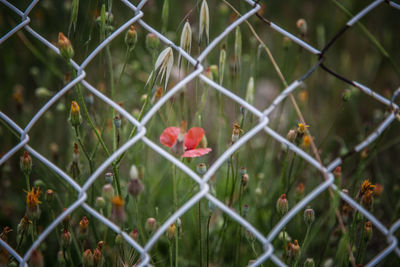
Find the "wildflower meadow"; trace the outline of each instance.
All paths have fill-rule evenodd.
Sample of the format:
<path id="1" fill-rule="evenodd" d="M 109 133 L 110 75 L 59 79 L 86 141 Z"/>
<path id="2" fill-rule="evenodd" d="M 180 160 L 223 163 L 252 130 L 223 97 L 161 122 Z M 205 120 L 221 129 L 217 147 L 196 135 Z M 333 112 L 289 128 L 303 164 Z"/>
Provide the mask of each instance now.
<path id="1" fill-rule="evenodd" d="M 400 4 L 389 0 L 268 1 L 238 0 L 62 0 L 0 1 L 0 266 L 194 266 L 207 267 L 230 266 L 400 266 L 400 176 L 400 118 L 399 114 L 400 76 L 399 28 Z"/>

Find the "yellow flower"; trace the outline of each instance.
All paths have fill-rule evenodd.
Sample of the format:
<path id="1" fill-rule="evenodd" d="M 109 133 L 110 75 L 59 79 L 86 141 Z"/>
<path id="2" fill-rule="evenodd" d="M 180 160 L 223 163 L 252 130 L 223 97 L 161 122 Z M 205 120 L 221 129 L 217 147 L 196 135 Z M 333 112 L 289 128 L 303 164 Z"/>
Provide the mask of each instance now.
<path id="1" fill-rule="evenodd" d="M 298 126 L 297 131 L 302 134 L 303 134 L 307 131 L 305 130 L 311 126 L 302 123 L 298 123 Z"/>

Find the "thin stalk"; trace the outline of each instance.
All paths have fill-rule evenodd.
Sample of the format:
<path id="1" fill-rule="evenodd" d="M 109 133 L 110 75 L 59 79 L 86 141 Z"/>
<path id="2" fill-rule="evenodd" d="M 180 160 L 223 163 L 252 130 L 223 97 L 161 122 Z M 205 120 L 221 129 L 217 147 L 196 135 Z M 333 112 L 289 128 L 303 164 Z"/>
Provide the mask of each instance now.
<path id="1" fill-rule="evenodd" d="M 207 263 L 207 267 L 209 267 L 209 230 L 210 226 L 211 214 L 210 214 L 207 221 L 207 229 L 206 244 L 206 251 Z"/>
<path id="2" fill-rule="evenodd" d="M 173 247 L 171 240 L 169 243 L 170 260 L 170 267 L 173 267 L 173 256 L 172 245 Z"/>
<path id="3" fill-rule="evenodd" d="M 29 174 L 25 174 L 25 177 L 27 188 L 28 193 L 31 189 L 30 184 L 30 179 Z"/>
<path id="4" fill-rule="evenodd" d="M 295 267 L 297 266 L 298 262 L 304 254 L 306 250 L 305 250 L 308 245 L 309 240 L 309 236 L 311 228 L 311 225 L 310 225 L 306 227 L 308 228 L 307 229 L 305 237 L 303 243 L 302 248 L 300 252 L 300 254 L 295 263 L 294 266 Z"/>
<path id="5" fill-rule="evenodd" d="M 76 126 L 74 127 L 75 131 L 75 136 L 81 148 L 84 153 L 84 154 L 88 161 L 90 170 L 90 173 L 93 173 L 93 163 L 83 143 L 80 137 L 78 126 Z"/>
<path id="6" fill-rule="evenodd" d="M 204 266 L 203 265 L 203 256 L 202 235 L 202 231 L 201 218 L 202 220 L 201 213 L 201 199 L 198 203 L 198 218 L 199 234 L 198 232 L 200 245 L 199 247 L 200 251 L 199 260 L 200 267 Z"/>
<path id="7" fill-rule="evenodd" d="M 129 52 L 129 48 L 128 46 L 126 52 L 123 66 L 121 71 L 117 80 L 116 87 L 117 88 L 118 88 L 123 74 L 125 71 L 125 69 L 127 65 L 129 58 L 130 53 Z"/>
<path id="8" fill-rule="evenodd" d="M 177 185 L 177 175 L 176 166 L 177 165 L 173 164 L 173 193 L 174 207 L 174 211 L 176 212 L 178 208 L 178 204 Z M 179 240 L 179 236 L 178 234 L 179 230 L 177 226 L 177 224 L 175 221 L 176 226 L 175 237 L 175 267 L 178 267 L 178 258 Z"/>
<path id="9" fill-rule="evenodd" d="M 137 229 L 138 227 L 139 236 L 140 236 L 143 243 L 145 243 L 145 240 L 142 229 L 139 219 L 138 202 L 139 202 L 138 198 L 136 198 L 134 199 L 135 205 L 136 219 Z"/>

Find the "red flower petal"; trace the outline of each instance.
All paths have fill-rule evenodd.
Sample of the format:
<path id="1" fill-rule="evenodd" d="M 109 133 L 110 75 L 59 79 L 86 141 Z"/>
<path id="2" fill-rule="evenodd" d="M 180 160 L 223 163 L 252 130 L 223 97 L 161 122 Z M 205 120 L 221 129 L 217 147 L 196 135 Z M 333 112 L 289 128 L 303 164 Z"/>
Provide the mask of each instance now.
<path id="1" fill-rule="evenodd" d="M 167 127 L 163 132 L 160 137 L 160 142 L 164 145 L 170 147 L 172 147 L 175 143 L 178 137 L 180 130 L 180 128 L 176 127 Z"/>
<path id="2" fill-rule="evenodd" d="M 184 145 L 186 148 L 186 150 L 191 150 L 196 148 L 204 135 L 204 131 L 202 128 L 198 127 L 194 127 L 190 129 L 189 130 L 185 135 L 184 138 Z"/>
<path id="3" fill-rule="evenodd" d="M 183 159 L 185 157 L 199 157 L 209 153 L 209 152 L 213 150 L 210 148 L 197 148 L 199 149 L 194 149 L 185 151 L 183 155 L 182 154 Z"/>

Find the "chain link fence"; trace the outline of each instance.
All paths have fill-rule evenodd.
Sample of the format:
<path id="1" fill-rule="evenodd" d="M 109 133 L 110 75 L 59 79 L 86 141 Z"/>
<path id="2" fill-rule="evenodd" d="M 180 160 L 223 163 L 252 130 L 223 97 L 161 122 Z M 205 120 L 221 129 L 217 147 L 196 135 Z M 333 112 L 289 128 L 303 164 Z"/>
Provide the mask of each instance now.
<path id="1" fill-rule="evenodd" d="M 144 14 L 141 10 L 147 0 L 142 0 L 136 7 L 127 0 L 121 0 L 132 12 L 132 17 L 110 35 L 80 64 L 70 61 L 73 67 L 77 72 L 77 77 L 71 81 L 60 90 L 38 111 L 24 128 L 18 125 L 4 113 L 0 111 L 0 117 L 20 134 L 20 142 L 0 158 L 0 166 L 22 148 L 26 149 L 31 155 L 54 171 L 71 186 L 77 191 L 76 201 L 57 217 L 38 237 L 24 255 L 19 254 L 1 238 L 0 245 L 4 248 L 19 262 L 20 266 L 26 266 L 31 254 L 62 220 L 77 208 L 81 207 L 115 232 L 122 235 L 123 239 L 141 255 L 139 266 L 150 266 L 150 259 L 149 252 L 169 226 L 199 201 L 204 198 L 211 202 L 254 235 L 257 240 L 263 245 L 264 253 L 250 266 L 258 266 L 268 259 L 280 266 L 287 266 L 280 258 L 274 254 L 274 248 L 272 242 L 290 220 L 312 200 L 328 189 L 337 191 L 341 198 L 364 216 L 386 237 L 387 247 L 376 255 L 366 266 L 375 266 L 391 253 L 396 253 L 400 258 L 400 250 L 397 239 L 394 234 L 400 226 L 400 218 L 389 228 L 385 227 L 382 223 L 347 194 L 340 191 L 334 183 L 333 170 L 342 163 L 343 158 L 347 156 L 339 157 L 326 166 L 322 165 L 321 161 L 311 156 L 269 127 L 269 115 L 277 108 L 280 103 L 300 86 L 316 69 L 320 67 L 337 78 L 357 88 L 371 97 L 387 106 L 390 112 L 382 123 L 364 140 L 355 147 L 348 154 L 358 153 L 379 137 L 386 128 L 396 120 L 400 120 L 398 113 L 398 106 L 393 102 L 400 93 L 400 88 L 396 90 L 391 100 L 387 99 L 366 86 L 341 76 L 324 65 L 325 54 L 334 42 L 359 20 L 380 5 L 387 4 L 388 8 L 400 9 L 400 5 L 394 2 L 386 0 L 376 0 L 367 6 L 351 19 L 342 28 L 322 50 L 317 49 L 257 13 L 260 8 L 259 1 L 245 0 L 252 8 L 230 25 L 209 44 L 197 58 L 193 58 L 181 48 L 147 24 L 142 18 Z M 271 136 L 277 141 L 286 146 L 323 174 L 326 179 L 307 195 L 280 220 L 266 236 L 254 227 L 250 223 L 211 194 L 208 182 L 213 175 L 222 164 L 226 162 L 231 155 L 259 132 L 264 132 Z M 199 184 L 200 190 L 161 225 L 144 246 L 140 245 L 125 232 L 86 203 L 87 191 L 98 178 L 117 158 L 134 144 L 140 141 L 182 170 L 189 177 Z M 319 58 L 318 62 L 303 76 L 293 82 L 279 94 L 270 106 L 266 110 L 261 111 L 227 89 L 212 81 L 203 74 L 205 69 L 202 64 L 213 48 L 240 24 L 252 16 L 256 16 L 268 26 L 288 38 Z M 197 174 L 172 155 L 146 137 L 146 125 L 155 114 L 167 101 L 181 90 L 184 86 L 195 78 L 199 78 L 213 88 L 242 106 L 256 116 L 259 120 L 258 124 L 245 134 L 219 157 L 202 177 Z M 71 177 L 46 158 L 29 146 L 29 132 L 34 125 L 53 104 L 78 83 L 82 85 L 97 97 L 116 110 L 138 129 L 136 135 L 124 144 L 100 165 L 81 187 Z M 134 23 L 138 23 L 146 30 L 154 34 L 163 42 L 178 52 L 195 67 L 194 71 L 185 77 L 164 95 L 145 115 L 142 120 L 138 121 L 116 103 L 86 81 L 85 68 L 112 40 L 129 28 Z M 59 49 L 29 26 L 31 20 L 29 14 L 40 0 L 33 0 L 24 11 L 19 10 L 10 1 L 0 0 L 2 8 L 7 8 L 21 17 L 21 22 L 5 35 L 0 38 L 0 45 L 17 32 L 23 29 L 58 55 Z"/>

